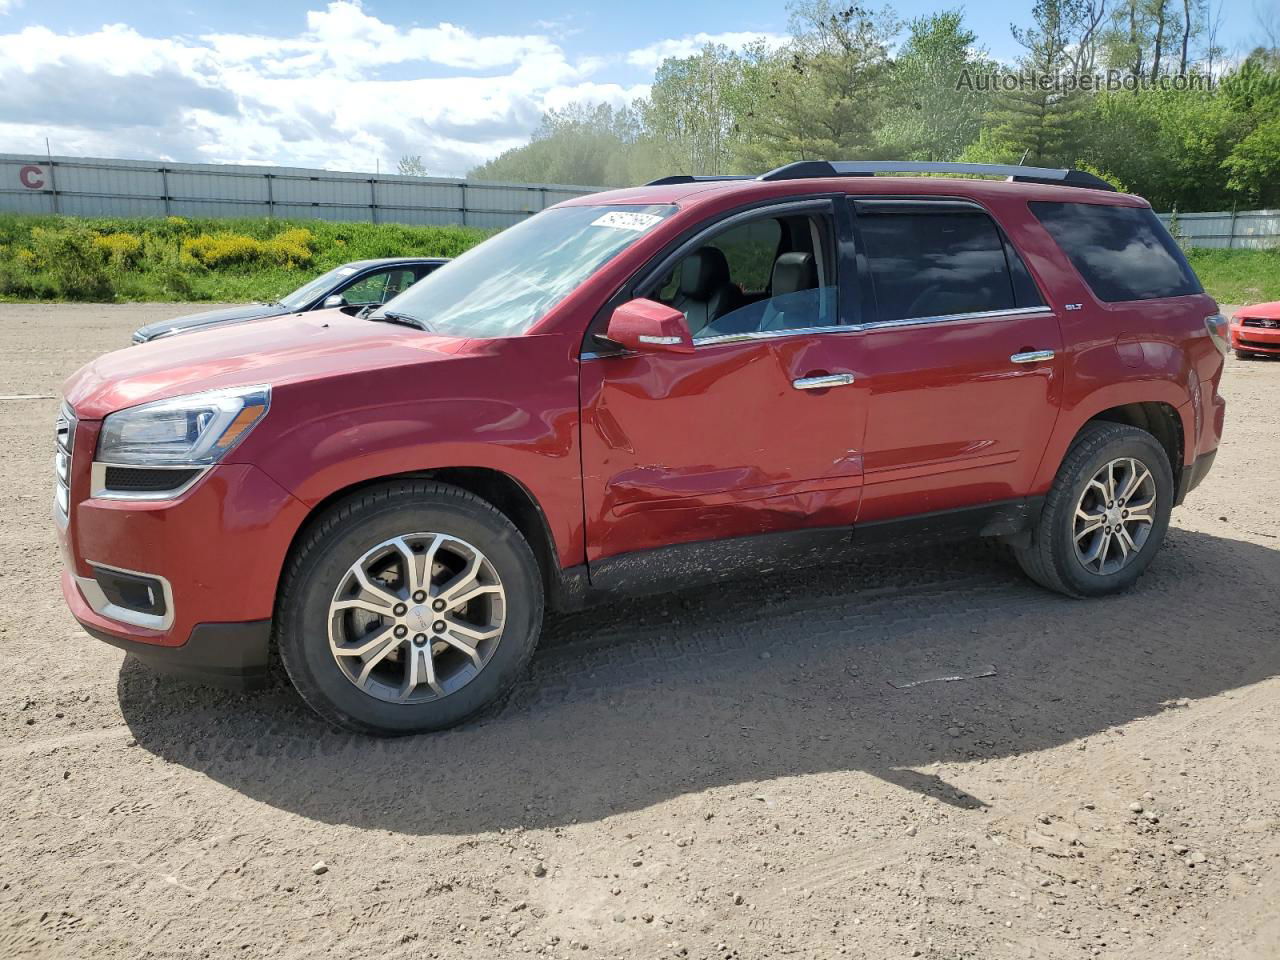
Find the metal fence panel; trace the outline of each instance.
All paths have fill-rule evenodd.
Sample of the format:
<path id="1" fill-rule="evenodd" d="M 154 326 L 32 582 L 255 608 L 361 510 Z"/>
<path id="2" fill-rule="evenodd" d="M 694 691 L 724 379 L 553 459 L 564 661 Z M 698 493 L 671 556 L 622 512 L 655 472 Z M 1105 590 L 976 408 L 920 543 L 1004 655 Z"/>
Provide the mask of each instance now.
<path id="1" fill-rule="evenodd" d="M 0 154 L 0 210 L 27 213 L 62 213 L 83 216 L 269 217 L 439 225 L 459 224 L 484 228 L 506 227 L 564 199 L 589 194 L 597 188 L 561 185 L 492 183 L 452 179 L 363 174 L 299 168 L 234 165 L 164 163 L 123 160 Z"/>
<path id="2" fill-rule="evenodd" d="M 31 214 L 60 213 L 82 216 L 270 217 L 436 225 L 458 224 L 490 229 L 507 227 L 561 200 L 594 192 L 594 187 L 545 184 L 520 184 L 339 172 L 302 168 L 207 164 L 183 164 L 121 160 L 0 154 L 0 210 Z M 1175 231 L 1186 246 L 1259 249 L 1280 246 L 1280 209 L 1177 214 Z M 1159 214 L 1168 225 L 1175 215 Z"/>
<path id="3" fill-rule="evenodd" d="M 1256 211 L 1225 211 L 1176 214 L 1176 225 L 1174 214 L 1158 214 L 1159 218 L 1174 231 L 1184 246 L 1203 248 L 1248 249 L 1262 249 L 1280 246 L 1280 210 L 1260 210 Z"/>

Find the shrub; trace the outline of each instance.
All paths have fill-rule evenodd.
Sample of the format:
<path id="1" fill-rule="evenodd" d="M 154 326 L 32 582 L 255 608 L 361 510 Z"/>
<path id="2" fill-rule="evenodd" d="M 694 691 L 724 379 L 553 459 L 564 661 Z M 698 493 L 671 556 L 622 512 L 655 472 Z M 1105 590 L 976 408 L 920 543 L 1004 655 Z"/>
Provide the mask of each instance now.
<path id="1" fill-rule="evenodd" d="M 142 257 L 143 251 L 143 240 L 133 234 L 121 232 L 94 237 L 94 244 L 104 252 L 113 268 L 127 270 L 136 268 Z"/>
<path id="2" fill-rule="evenodd" d="M 251 237 L 225 232 L 211 234 L 205 233 L 182 241 L 182 255 L 209 269 L 233 265 L 253 264 L 262 260 L 264 256 L 264 245 L 259 241 Z"/>
<path id="3" fill-rule="evenodd" d="M 276 235 L 265 244 L 265 251 L 270 260 L 277 265 L 288 267 L 299 267 L 309 265 L 312 259 L 315 241 L 311 232 L 304 228 L 290 228 Z"/>
<path id="4" fill-rule="evenodd" d="M 69 300 L 100 301 L 112 299 L 112 287 L 107 267 L 107 255 L 95 242 L 97 234 L 81 224 L 72 222 L 59 229 L 39 227 L 32 229 L 29 262 L 34 270 L 39 272 L 47 285 L 56 295 Z"/>
<path id="5" fill-rule="evenodd" d="M 34 295 L 35 290 L 27 261 L 32 257 L 29 251 L 23 250 L 12 256 L 8 247 L 0 245 L 0 295 L 4 295 L 21 297 Z"/>
<path id="6" fill-rule="evenodd" d="M 150 253 L 151 267 L 147 278 L 150 282 L 144 297 L 153 299 L 157 296 L 167 300 L 183 301 L 192 299 L 195 289 L 190 268 L 184 264 L 182 256 L 177 247 L 169 245 L 154 244 Z"/>

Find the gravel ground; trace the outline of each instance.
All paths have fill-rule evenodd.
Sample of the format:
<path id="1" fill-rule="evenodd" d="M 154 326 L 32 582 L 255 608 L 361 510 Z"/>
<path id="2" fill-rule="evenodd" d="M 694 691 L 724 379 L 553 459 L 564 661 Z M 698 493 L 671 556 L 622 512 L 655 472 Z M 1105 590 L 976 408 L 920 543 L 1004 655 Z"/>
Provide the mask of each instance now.
<path id="1" fill-rule="evenodd" d="M 1280 362 L 1228 362 L 1228 434 L 1212 476 L 1175 515 L 1163 556 L 1130 594 L 1080 603 L 1040 591 L 984 544 L 871 556 L 837 567 L 592 610 L 550 621 L 530 675 L 497 717 L 447 734 L 382 742 L 328 730 L 285 687 L 245 697 L 158 678 L 82 633 L 62 606 L 50 509 L 53 395 L 79 363 L 124 343 L 133 326 L 182 311 L 181 306 L 0 306 L 0 433 L 9 452 L 0 483 L 0 638 L 13 679 L 1 692 L 0 956 L 83 957 L 489 958 L 506 956 L 753 958 L 1274 958 L 1280 956 L 1280 429 Z M 988 677 L 896 688 L 915 679 L 994 673 Z"/>

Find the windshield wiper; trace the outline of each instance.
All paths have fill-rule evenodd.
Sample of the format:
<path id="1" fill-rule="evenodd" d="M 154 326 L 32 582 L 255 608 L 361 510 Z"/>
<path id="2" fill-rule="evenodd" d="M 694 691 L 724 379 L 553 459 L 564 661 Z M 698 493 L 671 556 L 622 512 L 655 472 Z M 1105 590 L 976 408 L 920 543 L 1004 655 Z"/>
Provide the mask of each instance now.
<path id="1" fill-rule="evenodd" d="M 427 322 L 407 314 L 391 311 L 384 311 L 367 317 L 368 320 L 395 323 L 412 327 L 423 331 L 430 332 L 431 328 Z"/>

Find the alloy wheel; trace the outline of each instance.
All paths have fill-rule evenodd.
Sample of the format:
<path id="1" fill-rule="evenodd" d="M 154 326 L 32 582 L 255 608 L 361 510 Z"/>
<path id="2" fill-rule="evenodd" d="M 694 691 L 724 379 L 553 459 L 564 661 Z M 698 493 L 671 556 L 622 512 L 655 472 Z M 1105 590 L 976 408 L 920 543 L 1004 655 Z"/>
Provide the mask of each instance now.
<path id="1" fill-rule="evenodd" d="M 330 603 L 328 620 L 330 651 L 347 679 L 366 694 L 392 703 L 418 703 L 446 697 L 473 680 L 491 659 L 502 637 L 506 611 L 505 591 L 493 565 L 477 547 L 458 538 L 438 533 L 412 533 L 385 541 L 367 551 L 344 573 Z"/>
<path id="2" fill-rule="evenodd" d="M 1073 526 L 1075 555 L 1086 570 L 1098 575 L 1114 574 L 1132 562 L 1141 551 L 1154 526 L 1157 495 L 1155 479 L 1146 465 L 1136 458 L 1118 458 L 1104 465 L 1086 485 L 1076 507 Z"/>

